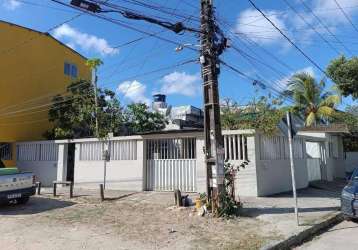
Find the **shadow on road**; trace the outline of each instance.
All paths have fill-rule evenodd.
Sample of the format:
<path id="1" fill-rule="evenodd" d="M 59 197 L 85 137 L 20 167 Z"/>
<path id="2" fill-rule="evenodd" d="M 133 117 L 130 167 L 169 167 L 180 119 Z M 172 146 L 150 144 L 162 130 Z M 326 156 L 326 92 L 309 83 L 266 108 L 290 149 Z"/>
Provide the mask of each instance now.
<path id="1" fill-rule="evenodd" d="M 31 197 L 28 203 L 23 205 L 17 205 L 15 204 L 0 206 L 0 215 L 17 215 L 36 214 L 56 209 L 63 208 L 71 206 L 75 204 L 74 202 L 64 201 L 49 198 L 41 197 Z"/>

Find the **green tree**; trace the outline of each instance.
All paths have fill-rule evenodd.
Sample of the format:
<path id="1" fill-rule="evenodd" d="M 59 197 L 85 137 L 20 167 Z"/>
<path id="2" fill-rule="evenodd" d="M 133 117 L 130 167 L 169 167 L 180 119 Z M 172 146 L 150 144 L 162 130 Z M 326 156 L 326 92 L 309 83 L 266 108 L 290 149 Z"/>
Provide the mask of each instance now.
<path id="1" fill-rule="evenodd" d="M 224 104 L 221 108 L 221 121 L 223 129 L 233 130 L 234 129 L 256 129 L 267 135 L 274 135 L 278 130 L 278 125 L 282 119 L 284 115 L 284 111 L 281 107 L 282 101 L 278 99 L 273 98 L 270 96 L 266 97 L 262 96 L 259 99 L 254 99 L 246 105 L 240 107 L 237 103 L 227 99 L 224 102 Z"/>
<path id="2" fill-rule="evenodd" d="M 318 123 L 326 122 L 335 115 L 335 106 L 340 103 L 340 96 L 325 91 L 325 84 L 322 80 L 319 84 L 314 77 L 307 73 L 297 73 L 290 78 L 288 85 L 288 89 L 285 94 L 292 97 L 294 101 L 293 111 L 305 119 L 305 125 L 308 126 L 315 125 Z"/>
<path id="3" fill-rule="evenodd" d="M 125 116 L 125 122 L 130 134 L 135 134 L 152 131 L 156 131 L 160 130 L 164 128 L 167 122 L 164 116 L 157 112 L 151 112 L 146 104 L 142 103 L 135 103 L 128 105 L 126 111 L 124 112 Z"/>
<path id="4" fill-rule="evenodd" d="M 358 57 L 353 57 L 350 59 L 345 58 L 343 55 L 331 61 L 326 70 L 329 76 L 335 83 L 343 96 L 352 96 L 353 100 L 358 98 Z"/>
<path id="5" fill-rule="evenodd" d="M 336 113 L 332 120 L 333 123 L 338 123 L 345 124 L 351 133 L 358 133 L 358 106 L 356 105 L 346 106 L 345 112 L 336 112 Z"/>
<path id="6" fill-rule="evenodd" d="M 103 64 L 103 61 L 97 58 L 91 58 L 93 59 L 88 59 L 85 64 L 89 67 L 90 67 L 91 70 L 93 70 L 97 71 L 97 68 Z"/>
<path id="7" fill-rule="evenodd" d="M 53 98 L 52 105 L 49 111 L 49 121 L 53 123 L 53 128 L 45 133 L 45 137 L 49 139 L 67 139 L 89 137 L 95 136 L 96 127 L 95 124 L 95 114 L 96 110 L 94 89 L 91 83 L 85 80 L 80 80 L 70 84 L 67 89 L 70 94 L 64 95 L 58 95 Z M 114 92 L 107 90 L 97 89 L 97 101 L 98 99 L 97 115 L 99 123 L 99 137 L 105 137 L 110 131 L 118 135 L 120 132 L 123 117 L 119 101 L 116 97 Z"/>

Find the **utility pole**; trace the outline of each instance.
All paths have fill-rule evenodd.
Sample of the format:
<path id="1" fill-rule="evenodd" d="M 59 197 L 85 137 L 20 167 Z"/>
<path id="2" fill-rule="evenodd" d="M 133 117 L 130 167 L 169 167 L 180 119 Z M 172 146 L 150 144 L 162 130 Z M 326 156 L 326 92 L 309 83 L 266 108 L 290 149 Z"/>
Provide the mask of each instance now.
<path id="1" fill-rule="evenodd" d="M 97 82 L 98 78 L 97 73 L 97 68 L 104 63 L 99 59 L 97 58 L 92 58 L 94 59 L 89 59 L 86 61 L 86 65 L 92 70 L 92 84 L 94 91 L 95 113 L 95 134 L 98 139 L 99 137 L 99 133 L 98 114 L 98 108 L 97 89 Z"/>
<path id="2" fill-rule="evenodd" d="M 298 209 L 298 205 L 296 189 L 295 174 L 294 164 L 293 145 L 293 138 L 292 127 L 291 114 L 288 110 L 287 113 L 287 115 L 286 120 L 287 118 L 288 132 L 289 149 L 290 159 L 291 176 L 292 182 L 293 196 L 295 204 L 295 206 L 294 208 L 297 225 L 299 225 Z"/>
<path id="3" fill-rule="evenodd" d="M 224 149 L 220 118 L 220 109 L 218 85 L 218 75 L 220 70 L 218 57 L 223 51 L 222 45 L 217 46 L 215 43 L 216 38 L 216 27 L 213 12 L 213 0 L 201 0 L 201 53 L 200 60 L 202 67 L 201 71 L 203 82 L 204 112 L 204 130 L 205 148 L 207 179 L 207 190 L 208 200 L 211 201 L 213 210 L 215 212 L 221 207 L 220 194 L 225 193 L 224 180 Z"/>

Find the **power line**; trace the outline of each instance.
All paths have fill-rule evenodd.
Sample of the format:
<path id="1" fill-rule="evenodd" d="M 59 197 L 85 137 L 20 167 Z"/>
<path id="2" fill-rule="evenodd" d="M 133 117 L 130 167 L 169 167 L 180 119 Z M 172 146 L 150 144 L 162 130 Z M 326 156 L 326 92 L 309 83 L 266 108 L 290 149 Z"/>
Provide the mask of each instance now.
<path id="1" fill-rule="evenodd" d="M 129 3 L 135 5 L 147 8 L 148 9 L 154 10 L 168 15 L 186 19 L 188 15 L 184 14 L 180 14 L 176 13 L 172 14 L 173 10 L 175 10 L 175 9 L 157 5 L 157 6 L 152 5 L 147 3 L 142 2 L 133 0 L 132 1 L 126 0 L 120 0 L 123 2 Z M 102 4 L 108 7 L 114 8 L 119 10 L 128 9 L 128 8 L 121 6 L 118 5 L 113 3 L 109 3 L 103 4 L 103 1 L 97 0 L 93 0 L 93 2 L 100 4 Z M 192 19 L 198 22 L 200 22 L 200 19 L 198 18 L 193 17 Z"/>
<path id="2" fill-rule="evenodd" d="M 315 13 L 324 13 L 331 12 L 339 10 L 339 8 L 315 8 Z M 280 16 L 288 14 L 290 14 L 288 10 L 287 8 L 287 10 L 275 11 L 275 13 L 272 13 L 266 15 L 268 16 Z M 351 6 L 345 6 L 341 8 L 343 9 L 357 9 L 358 7 L 358 5 L 353 5 Z M 260 15 L 252 15 L 248 16 L 246 16 L 244 17 L 250 18 L 263 17 Z M 236 18 L 235 21 L 236 23 Z M 303 11 L 302 13 L 304 13 Z"/>
<path id="3" fill-rule="evenodd" d="M 16 0 L 16 1 L 26 5 L 34 6 L 44 8 L 50 9 L 54 10 L 59 11 L 70 13 L 79 13 L 77 12 L 63 9 L 50 6 L 49 5 L 41 4 L 29 1 L 23 0 Z"/>
<path id="4" fill-rule="evenodd" d="M 198 61 L 196 59 L 192 59 L 190 60 L 185 60 L 173 65 L 164 67 L 150 71 L 139 74 L 133 75 L 120 80 L 120 81 L 124 81 L 152 74 L 156 73 L 170 69 L 185 65 L 191 63 Z M 0 117 L 17 114 L 41 108 L 51 106 L 54 104 L 59 104 L 65 102 L 67 102 L 69 99 L 67 99 L 62 101 L 54 103 L 53 102 L 45 103 L 44 103 L 40 105 L 27 107 L 19 110 L 2 113 L 0 113 Z M 53 97 L 64 94 L 68 93 L 68 91 L 67 91 L 51 96 Z M 80 87 L 85 83 L 76 85 L 76 87 Z M 73 98 L 70 95 L 70 99 Z M 105 84 L 101 87 L 106 86 Z"/>
<path id="5" fill-rule="evenodd" d="M 337 0 L 334 0 L 334 2 L 335 2 L 337 6 L 343 14 L 348 21 L 350 23 L 357 33 L 358 33 L 358 29 L 356 25 L 354 24 L 352 20 L 347 13 L 346 13 Z"/>
<path id="6" fill-rule="evenodd" d="M 290 4 L 288 0 L 283 0 L 289 7 L 290 8 L 295 12 L 297 16 L 299 16 L 301 20 L 307 24 L 324 42 L 333 50 L 338 54 L 340 54 L 338 50 L 327 40 L 323 37 L 321 33 L 319 33 L 315 27 L 310 23 L 306 20 L 306 18 L 302 15 L 294 8 L 292 4 Z"/>
<path id="7" fill-rule="evenodd" d="M 275 40 L 278 38 L 276 37 L 271 36 L 255 35 L 257 32 L 248 33 L 236 32 L 235 34 L 239 35 L 243 35 L 248 36 L 252 38 L 256 38 L 262 40 L 262 39 L 267 40 Z M 294 41 L 299 42 L 303 44 L 309 44 L 313 42 L 314 42 L 318 44 L 312 44 L 312 46 L 317 46 L 317 45 L 321 47 L 323 45 L 317 43 L 320 43 L 322 42 L 319 40 L 313 39 L 309 39 L 299 38 L 293 37 Z M 345 42 L 352 45 L 357 45 L 358 43 L 358 42 L 348 41 Z M 337 44 L 339 43 L 335 41 L 330 41 L 330 43 Z"/>
<path id="8" fill-rule="evenodd" d="M 6 53 L 10 52 L 17 48 L 22 46 L 30 42 L 39 38 L 39 36 L 33 36 L 27 40 L 23 41 L 15 46 L 8 49 L 7 49 L 0 51 L 0 55 L 2 55 Z M 72 21 L 76 19 L 82 15 L 82 13 L 80 13 L 60 23 L 55 25 L 50 28 L 45 32 L 41 32 L 45 34 L 50 32 L 63 25 Z"/>
<path id="9" fill-rule="evenodd" d="M 259 60 L 243 51 L 233 46 L 231 46 L 235 51 L 241 55 L 244 59 L 248 61 L 251 66 L 255 69 L 256 69 L 256 67 L 252 61 L 253 60 L 268 68 L 279 75 L 279 77 L 283 78 L 286 76 L 282 73 L 281 73 L 278 71 L 273 67 L 269 65 L 264 62 Z M 284 89 L 275 82 L 273 82 L 272 84 L 274 88 L 274 85 L 278 90 L 279 91 L 283 91 Z M 259 77 L 261 78 L 262 81 L 263 79 L 263 77 Z"/>
<path id="10" fill-rule="evenodd" d="M 335 34 L 333 34 L 326 24 L 321 20 L 307 4 L 302 0 L 300 0 L 300 1 L 305 8 L 315 17 L 322 26 L 326 29 L 328 33 L 332 35 L 337 42 L 340 43 L 343 48 L 351 54 L 353 54 L 343 43 L 339 40 Z M 250 1 L 252 0 L 248 0 Z"/>
<path id="11" fill-rule="evenodd" d="M 28 103 L 47 98 L 51 98 L 55 94 L 53 93 L 50 94 L 44 95 L 42 96 L 27 100 L 25 102 L 21 103 L 19 103 L 5 107 L 0 107 L 0 111 L 3 110 L 4 110 L 18 106 Z M 150 34 L 151 35 L 146 35 L 135 39 L 121 44 L 114 47 L 112 48 L 121 48 L 125 46 L 129 45 L 149 37 L 153 36 Z M 54 70 L 64 66 L 59 66 L 61 67 L 57 66 L 52 67 L 45 71 L 38 72 L 39 77 L 42 77 L 42 73 Z M 23 78 L 28 76 L 26 75 L 18 75 L 16 77 L 21 77 Z M 160 33 L 162 32 L 158 32 L 156 33 Z M 134 66 L 136 66 L 135 64 Z"/>
<path id="12" fill-rule="evenodd" d="M 124 23 L 123 22 L 116 19 L 110 18 L 103 15 L 97 14 L 88 11 L 82 10 L 84 9 L 79 9 L 80 10 L 84 13 L 107 21 L 122 27 L 141 33 L 148 35 L 150 35 L 151 33 L 137 28 Z M 169 43 L 177 45 L 177 46 L 181 44 L 181 43 L 175 41 L 156 35 L 152 34 L 153 37 L 157 37 L 156 38 Z M 58 0 L 50 0 L 52 1 L 65 6 L 75 9 L 77 9 L 71 5 L 64 3 Z M 198 51 L 196 49 L 189 47 L 187 48 L 194 51 Z"/>
<path id="13" fill-rule="evenodd" d="M 317 68 L 325 75 L 328 76 L 326 72 L 312 59 L 301 49 L 280 29 L 271 19 L 266 16 L 260 8 L 258 8 L 252 0 L 248 0 L 253 7 L 258 11 L 259 11 L 264 18 L 268 21 L 269 21 L 272 26 L 278 31 L 279 31 L 282 36 L 293 46 L 310 62 Z"/>
<path id="14" fill-rule="evenodd" d="M 261 81 L 262 80 L 259 80 L 250 76 L 236 68 L 235 67 L 228 64 L 222 60 L 219 61 L 222 63 L 222 64 L 230 69 L 241 76 L 241 77 L 249 80 L 253 82 L 252 83 L 253 85 L 257 85 L 261 88 L 263 89 L 268 88 L 275 92 L 278 95 L 276 96 L 282 97 L 281 93 L 275 89 Z M 283 97 L 286 99 L 287 99 L 287 97 Z M 292 100 L 288 100 L 291 102 L 292 102 Z"/>
<path id="15" fill-rule="evenodd" d="M 294 71 L 294 69 L 275 55 L 265 48 L 251 39 L 245 34 L 241 34 L 243 35 L 245 40 L 252 45 L 252 44 L 256 47 L 260 47 L 268 56 L 273 58 L 277 63 L 291 71 Z M 231 27 L 228 23 L 228 22 L 223 19 L 225 18 L 220 18 L 219 21 L 220 23 L 228 28 L 228 31 L 233 37 L 234 35 L 233 39 L 236 38 L 237 38 L 245 44 L 240 37 L 240 34 L 234 33 L 235 32 L 231 31 Z M 252 52 L 255 54 L 256 54 L 256 52 Z M 248 50 L 252 51 L 251 49 Z M 223 20 L 220 20 L 221 19 Z"/>
<path id="16" fill-rule="evenodd" d="M 231 49 L 232 48 L 237 52 L 244 57 L 253 68 L 256 69 L 256 67 L 253 63 L 252 60 L 253 60 L 270 69 L 271 71 L 276 73 L 282 79 L 288 76 L 284 73 L 275 68 L 269 64 L 264 62 L 264 61 L 252 56 L 240 49 L 233 45 L 231 45 Z M 289 70 L 293 71 L 293 69 L 283 62 L 278 58 L 274 55 L 265 49 L 260 46 L 260 45 L 256 44 L 256 46 L 261 47 L 268 55 L 272 57 L 277 61 L 284 66 L 286 66 Z M 272 85 L 279 89 L 280 91 L 284 91 L 283 90 L 282 86 L 276 82 L 273 82 Z M 261 58 L 257 53 L 250 48 L 242 41 L 243 45 L 255 55 L 256 55 L 260 58 Z M 229 26 L 229 30 L 228 32 L 232 34 L 236 37 L 241 41 L 241 39 L 231 31 Z M 223 25 L 226 26 L 226 23 L 223 19 Z M 263 81 L 263 77 L 260 77 L 262 82 Z"/>

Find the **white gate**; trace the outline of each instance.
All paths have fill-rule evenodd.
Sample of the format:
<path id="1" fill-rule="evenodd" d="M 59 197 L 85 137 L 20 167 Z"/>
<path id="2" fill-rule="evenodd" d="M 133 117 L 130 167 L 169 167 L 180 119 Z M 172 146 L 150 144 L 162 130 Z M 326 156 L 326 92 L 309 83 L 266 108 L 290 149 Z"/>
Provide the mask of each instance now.
<path id="1" fill-rule="evenodd" d="M 321 168 L 321 160 L 318 158 L 309 158 L 308 157 L 307 162 L 308 178 L 309 182 L 317 180 L 321 180 L 322 179 Z"/>
<path id="2" fill-rule="evenodd" d="M 308 157 L 307 160 L 307 164 L 308 178 L 309 182 L 319 180 L 325 180 L 326 178 L 326 161 L 327 163 L 326 156 L 327 158 L 325 146 L 323 142 L 306 141 L 306 152 Z"/>
<path id="3" fill-rule="evenodd" d="M 192 192 L 196 191 L 196 138 L 172 138 L 168 139 L 154 139 L 146 140 L 147 157 L 146 168 L 146 190 L 165 191 L 172 191 L 176 189 L 179 189 L 184 192 Z"/>

